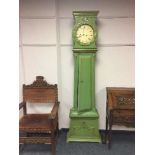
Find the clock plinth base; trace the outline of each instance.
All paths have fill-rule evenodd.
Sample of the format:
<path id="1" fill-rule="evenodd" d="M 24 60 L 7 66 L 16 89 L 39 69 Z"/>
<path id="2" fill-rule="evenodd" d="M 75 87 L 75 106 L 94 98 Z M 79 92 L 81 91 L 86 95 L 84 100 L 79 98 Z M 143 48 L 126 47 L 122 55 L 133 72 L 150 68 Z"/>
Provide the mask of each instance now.
<path id="1" fill-rule="evenodd" d="M 67 138 L 67 142 L 90 142 L 97 143 L 101 143 L 101 140 L 99 135 L 96 137 L 82 137 L 84 136 L 81 137 L 80 135 L 74 136 L 76 135 L 70 135 L 68 132 Z"/>
<path id="2" fill-rule="evenodd" d="M 70 116 L 71 120 L 70 124 L 70 128 L 69 131 L 67 135 L 67 142 L 96 142 L 101 143 L 101 139 L 100 134 L 98 128 L 98 117 L 94 116 L 80 117 L 81 116 L 76 117 L 71 116 L 71 113 Z M 95 114 L 98 115 L 98 113 Z"/>

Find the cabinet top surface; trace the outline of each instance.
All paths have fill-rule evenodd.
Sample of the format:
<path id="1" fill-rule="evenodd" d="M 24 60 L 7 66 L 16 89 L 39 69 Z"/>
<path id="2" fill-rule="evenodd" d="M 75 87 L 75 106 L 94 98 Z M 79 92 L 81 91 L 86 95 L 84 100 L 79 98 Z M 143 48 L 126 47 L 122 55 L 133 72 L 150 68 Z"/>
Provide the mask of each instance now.
<path id="1" fill-rule="evenodd" d="M 135 88 L 133 87 L 106 87 L 106 90 L 109 91 L 118 91 L 116 90 L 120 91 L 118 90 L 123 91 L 135 91 Z"/>

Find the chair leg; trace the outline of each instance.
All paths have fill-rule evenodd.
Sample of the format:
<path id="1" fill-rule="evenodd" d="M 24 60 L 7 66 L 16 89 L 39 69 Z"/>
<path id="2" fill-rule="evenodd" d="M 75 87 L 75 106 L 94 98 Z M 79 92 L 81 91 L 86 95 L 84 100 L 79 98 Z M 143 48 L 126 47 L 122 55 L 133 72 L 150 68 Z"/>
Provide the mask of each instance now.
<path id="1" fill-rule="evenodd" d="M 57 136 L 58 138 L 60 134 L 59 131 L 59 124 L 57 122 Z"/>
<path id="2" fill-rule="evenodd" d="M 22 152 L 24 149 L 24 144 L 19 144 L 19 152 Z"/>
<path id="3" fill-rule="evenodd" d="M 56 142 L 54 142 L 51 144 L 52 154 L 52 155 L 56 155 Z"/>
<path id="4" fill-rule="evenodd" d="M 51 149 L 52 155 L 56 155 L 56 134 L 55 136 L 56 133 L 55 132 L 51 132 L 51 147 L 52 151 Z"/>
<path id="5" fill-rule="evenodd" d="M 57 125 L 55 132 L 55 134 L 56 140 L 59 136 L 59 131 L 58 122 Z"/>

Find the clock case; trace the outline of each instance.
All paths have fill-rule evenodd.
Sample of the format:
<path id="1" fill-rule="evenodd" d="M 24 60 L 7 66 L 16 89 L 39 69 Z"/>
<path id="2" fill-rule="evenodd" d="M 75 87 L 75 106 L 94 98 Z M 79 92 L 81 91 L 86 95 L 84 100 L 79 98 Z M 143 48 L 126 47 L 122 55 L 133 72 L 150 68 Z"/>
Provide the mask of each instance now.
<path id="1" fill-rule="evenodd" d="M 67 142 L 73 142 L 71 141 L 82 142 L 101 142 L 101 138 L 99 132 L 99 125 L 98 123 L 99 115 L 95 106 L 95 61 L 97 48 L 96 47 L 96 39 L 97 35 L 96 22 L 96 17 L 98 13 L 98 11 L 74 11 L 73 14 L 75 21 L 73 31 L 73 42 L 74 64 L 74 103 L 69 115 L 70 119 L 71 118 L 69 131 L 67 135 Z M 87 45 L 83 45 L 77 40 L 76 35 L 77 30 L 82 24 L 87 24 L 93 28 L 94 32 L 94 37 L 93 42 Z"/>

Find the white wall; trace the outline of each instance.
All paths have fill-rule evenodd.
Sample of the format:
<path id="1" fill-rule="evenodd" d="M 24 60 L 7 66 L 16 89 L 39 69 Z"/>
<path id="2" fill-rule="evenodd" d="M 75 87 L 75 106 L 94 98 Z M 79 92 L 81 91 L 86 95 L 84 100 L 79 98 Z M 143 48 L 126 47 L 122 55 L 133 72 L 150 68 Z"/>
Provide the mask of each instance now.
<path id="1" fill-rule="evenodd" d="M 98 21 L 98 50 L 96 60 L 96 103 L 100 116 L 100 129 L 105 129 L 105 118 L 106 96 L 105 88 L 110 86 L 127 87 L 134 87 L 134 20 L 134 0 L 61 0 L 20 0 L 20 102 L 22 99 L 22 84 L 24 83 L 28 84 L 34 81 L 36 75 L 43 75 L 49 83 L 58 83 L 60 106 L 59 116 L 60 128 L 69 128 L 69 111 L 73 104 L 73 67 L 74 69 L 72 46 L 72 33 L 73 22 L 72 11 L 79 10 L 99 10 Z M 31 111 L 36 110 L 32 107 Z"/>

